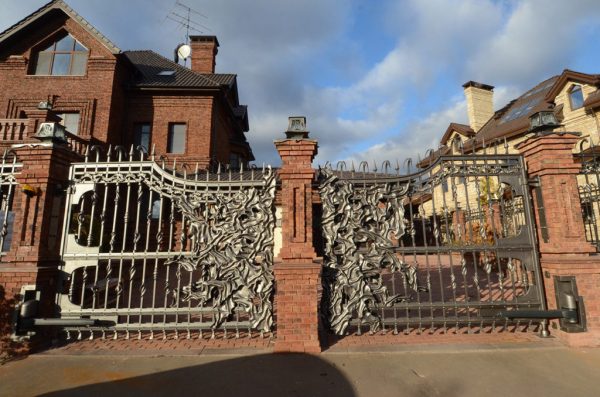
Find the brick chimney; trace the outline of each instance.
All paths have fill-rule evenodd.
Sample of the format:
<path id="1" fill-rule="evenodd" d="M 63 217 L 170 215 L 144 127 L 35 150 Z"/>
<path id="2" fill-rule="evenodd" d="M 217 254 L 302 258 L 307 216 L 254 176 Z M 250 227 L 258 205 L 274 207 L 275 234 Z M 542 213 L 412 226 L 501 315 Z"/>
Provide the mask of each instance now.
<path id="1" fill-rule="evenodd" d="M 196 72 L 200 73 L 211 74 L 215 72 L 216 56 L 218 52 L 219 43 L 216 36 L 197 36 L 190 36 L 191 56 L 191 69 Z"/>
<path id="2" fill-rule="evenodd" d="M 463 85 L 465 95 L 467 102 L 467 108 L 470 126 L 475 132 L 479 131 L 484 124 L 494 115 L 493 104 L 493 86 L 475 82 L 473 81 L 469 81 Z"/>

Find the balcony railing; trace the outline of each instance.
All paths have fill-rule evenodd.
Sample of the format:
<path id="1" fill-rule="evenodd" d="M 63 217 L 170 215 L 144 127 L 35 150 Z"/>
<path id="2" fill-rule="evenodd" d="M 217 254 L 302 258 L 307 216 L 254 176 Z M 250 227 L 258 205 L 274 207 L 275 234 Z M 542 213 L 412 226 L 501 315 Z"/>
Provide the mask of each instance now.
<path id="1" fill-rule="evenodd" d="M 84 157 L 90 143 L 88 140 L 87 140 L 71 133 L 65 130 L 65 136 L 68 145 L 72 151 Z"/>
<path id="2" fill-rule="evenodd" d="M 30 131 L 30 119 L 0 119 L 0 143 L 13 143 L 20 142 L 26 139 L 35 132 Z"/>
<path id="3" fill-rule="evenodd" d="M 0 119 L 0 145 L 6 146 L 32 140 L 36 141 L 34 137 L 35 132 L 33 129 L 34 121 L 30 119 Z M 65 132 L 65 136 L 67 144 L 72 151 L 80 155 L 84 155 L 90 143 L 88 140 L 68 132 Z"/>

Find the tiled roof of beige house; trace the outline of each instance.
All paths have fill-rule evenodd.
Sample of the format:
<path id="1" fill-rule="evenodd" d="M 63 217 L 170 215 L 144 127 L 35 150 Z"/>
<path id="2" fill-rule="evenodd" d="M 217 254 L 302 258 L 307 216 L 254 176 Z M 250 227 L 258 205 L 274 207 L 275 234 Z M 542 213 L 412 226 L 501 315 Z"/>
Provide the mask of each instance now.
<path id="1" fill-rule="evenodd" d="M 463 124 L 450 123 L 440 142 L 441 146 L 437 150 L 428 152 L 425 158 L 419 162 L 418 166 L 425 167 L 433 163 L 437 158 L 450 152 L 448 142 L 454 131 L 467 138 L 463 143 L 463 149 L 467 152 L 480 149 L 483 145 L 494 144 L 500 141 L 508 140 L 529 132 L 529 119 L 534 113 L 545 110 L 553 110 L 560 122 L 562 118 L 563 104 L 555 105 L 554 100 L 556 96 L 568 81 L 586 84 L 599 87 L 585 98 L 584 107 L 589 108 L 600 106 L 600 74 L 587 74 L 566 69 L 559 75 L 553 76 L 539 83 L 495 112 L 493 116 L 475 133 L 471 127 Z M 491 86 L 473 82 L 469 82 L 464 85 L 474 85 L 491 88 Z"/>

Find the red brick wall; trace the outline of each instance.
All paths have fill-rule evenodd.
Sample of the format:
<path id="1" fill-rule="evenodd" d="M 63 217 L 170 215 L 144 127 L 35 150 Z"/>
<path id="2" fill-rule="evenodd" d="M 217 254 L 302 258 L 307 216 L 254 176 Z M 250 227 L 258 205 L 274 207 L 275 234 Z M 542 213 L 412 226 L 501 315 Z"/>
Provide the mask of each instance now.
<path id="1" fill-rule="evenodd" d="M 53 206 L 58 205 L 60 214 L 64 212 L 65 199 L 64 192 L 67 186 L 70 162 L 82 160 L 65 148 L 24 147 L 15 150 L 19 161 L 23 162 L 22 172 L 17 177 L 17 181 L 22 185 L 26 184 L 39 189 L 39 195 L 27 196 L 18 185 L 15 189 L 13 207 L 15 214 L 11 251 L 2 257 L 2 264 L 26 262 L 27 263 L 50 263 L 55 264 L 60 258 L 60 238 L 62 227 L 62 217 L 58 216 L 58 224 L 52 223 L 51 214 Z"/>
<path id="2" fill-rule="evenodd" d="M 213 116 L 214 128 L 212 136 L 212 155 L 216 161 L 224 164 L 228 164 L 231 151 L 230 141 L 232 137 L 232 132 L 235 127 L 232 124 L 230 119 L 225 114 L 225 110 L 222 103 L 216 102 Z"/>
<path id="3" fill-rule="evenodd" d="M 320 353 L 318 322 L 318 289 L 320 285 L 320 274 L 321 268 L 320 264 L 304 266 L 296 264 L 280 265 L 275 267 L 276 290 L 275 298 L 277 339 L 275 350 L 279 352 L 295 352 Z"/>
<path id="4" fill-rule="evenodd" d="M 542 261 L 542 267 L 547 276 L 544 280 L 546 291 L 546 296 L 549 309 L 559 309 L 557 306 L 554 285 L 554 276 L 568 275 L 576 277 L 577 287 L 579 296 L 583 297 L 586 315 L 587 328 L 588 332 L 576 333 L 569 333 L 561 331 L 559 327 L 559 321 L 554 319 L 551 323 L 551 333 L 564 341 L 571 346 L 600 346 L 600 264 L 598 260 L 590 261 L 586 258 L 570 258 L 566 257 L 561 260 L 552 262 L 548 261 Z"/>
<path id="5" fill-rule="evenodd" d="M 58 18 L 52 23 L 47 23 L 45 28 L 23 40 L 18 45 L 3 49 L 0 59 L 0 118 L 19 118 L 22 112 L 36 107 L 39 102 L 47 100 L 48 96 L 54 95 L 58 96 L 53 109 L 58 112 L 69 111 L 78 111 L 81 115 L 79 135 L 86 138 L 93 137 L 106 142 L 109 132 L 109 121 L 113 116 L 112 111 L 122 111 L 122 108 L 112 107 L 113 94 L 113 90 L 120 85 L 114 82 L 116 58 L 109 50 L 90 35 L 75 22 L 69 19 Z M 41 76 L 29 75 L 28 71 L 33 67 L 32 62 L 36 50 L 48 42 L 47 37 L 53 37 L 63 31 L 68 32 L 90 50 L 86 76 Z"/>
<path id="6" fill-rule="evenodd" d="M 129 146 L 132 142 L 133 124 L 137 122 L 153 122 L 152 140 L 156 145 L 156 153 L 191 163 L 199 161 L 206 166 L 212 156 L 224 163 L 229 162 L 230 138 L 236 128 L 232 113 L 222 105 L 215 115 L 214 96 L 180 93 L 160 94 L 125 91 L 124 84 L 130 76 L 131 70 L 122 60 L 113 54 L 101 43 L 73 21 L 65 17 L 56 17 L 41 29 L 14 45 L 3 48 L 0 54 L 0 118 L 21 118 L 50 96 L 55 96 L 53 111 L 58 112 L 80 112 L 79 135 L 84 138 L 94 138 L 98 141 Z M 38 76 L 27 73 L 32 69 L 36 51 L 53 41 L 53 38 L 66 31 L 90 50 L 87 71 L 85 76 Z M 168 122 L 185 122 L 189 127 L 185 154 L 174 156 L 166 153 Z M 35 133 L 33 126 L 28 134 Z M 215 141 L 211 142 L 213 134 Z"/>
<path id="7" fill-rule="evenodd" d="M 552 321 L 554 334 L 572 346 L 600 346 L 600 259 L 595 255 L 596 249 L 586 240 L 576 179 L 582 165 L 574 161 L 572 150 L 580 138 L 576 135 L 567 133 L 562 135 L 554 134 L 532 138 L 519 145 L 519 150 L 524 156 L 530 178 L 539 177 L 541 195 L 543 199 L 548 235 L 546 242 L 542 233 L 539 209 L 541 204 L 538 197 L 534 200 L 534 211 L 538 235 L 540 264 L 544 279 L 545 294 L 549 308 L 556 308 L 556 299 L 554 287 L 554 275 L 575 275 L 579 295 L 583 297 L 587 321 L 587 333 L 566 333 L 557 329 L 557 321 Z"/>
<path id="8" fill-rule="evenodd" d="M 234 119 L 229 108 L 229 103 L 224 100 L 215 101 L 215 106 L 213 115 L 214 119 L 214 126 L 212 150 L 214 158 L 221 163 L 228 164 L 230 161 L 230 154 L 235 153 L 241 158 L 247 160 L 249 156 L 248 150 L 235 144 L 234 141 L 240 141 L 244 139 L 243 134 L 239 125 L 238 121 Z"/>
<path id="9" fill-rule="evenodd" d="M 21 286 L 34 285 L 41 294 L 40 316 L 54 316 L 54 307 L 58 266 L 60 262 L 60 242 L 65 202 L 64 190 L 67 186 L 70 163 L 81 159 L 65 147 L 38 147 L 24 147 L 15 149 L 17 157 L 23 164 L 22 171 L 16 176 L 19 184 L 15 189 L 12 209 L 15 213 L 11 250 L 0 258 L 0 318 L 10 318 L 15 305 L 20 299 Z M 1 344 L 4 349 L 11 349 L 18 352 L 23 346 L 12 343 L 6 338 L 11 327 L 5 326 L 0 331 Z M 29 197 L 21 188 L 25 184 L 37 189 L 38 194 Z M 39 333 L 38 341 L 43 339 Z"/>
<path id="10" fill-rule="evenodd" d="M 156 155 L 164 154 L 170 159 L 176 159 L 192 163 L 198 161 L 206 165 L 210 156 L 210 144 L 212 126 L 213 97 L 155 95 L 139 93 L 131 95 L 127 101 L 127 120 L 125 126 L 125 130 L 128 137 L 128 145 L 133 141 L 133 128 L 136 123 L 147 122 L 152 122 L 151 145 L 155 145 Z M 186 149 L 184 154 L 167 154 L 167 142 L 169 123 L 186 123 L 187 129 Z"/>
<path id="11" fill-rule="evenodd" d="M 191 46 L 192 50 L 191 57 L 191 69 L 199 73 L 214 73 L 216 62 L 216 55 L 218 51 L 216 39 L 213 39 L 208 36 L 191 36 Z"/>

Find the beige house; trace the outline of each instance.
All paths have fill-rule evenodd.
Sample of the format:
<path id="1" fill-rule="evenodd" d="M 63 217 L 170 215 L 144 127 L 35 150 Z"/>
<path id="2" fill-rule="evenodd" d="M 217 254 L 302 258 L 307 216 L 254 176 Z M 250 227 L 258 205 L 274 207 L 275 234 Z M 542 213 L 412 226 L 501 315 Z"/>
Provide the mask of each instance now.
<path id="1" fill-rule="evenodd" d="M 518 154 L 516 146 L 534 134 L 530 129 L 530 117 L 540 111 L 551 111 L 559 124 L 554 130 L 580 133 L 587 141 L 574 149 L 574 154 L 600 143 L 600 116 L 596 113 L 600 106 L 600 75 L 565 70 L 559 75 L 553 76 L 539 83 L 498 110 L 493 112 L 493 86 L 470 81 L 463 85 L 467 106 L 469 125 L 450 123 L 447 129 L 442 136 L 438 150 L 430 153 L 417 165 L 422 168 L 433 166 L 431 173 L 442 171 L 439 166 L 434 165 L 439 156 L 464 154 Z M 431 200 L 424 202 L 419 210 L 422 215 L 429 216 L 436 215 L 456 218 L 457 210 L 464 212 L 467 219 L 489 219 L 484 213 L 489 210 L 490 202 L 498 200 L 505 194 L 507 186 L 502 186 L 495 178 L 456 178 L 450 177 L 433 189 Z M 587 185 L 589 190 L 591 181 L 582 176 L 581 185 Z M 456 223 L 456 219 L 448 219 L 448 224 Z"/>

